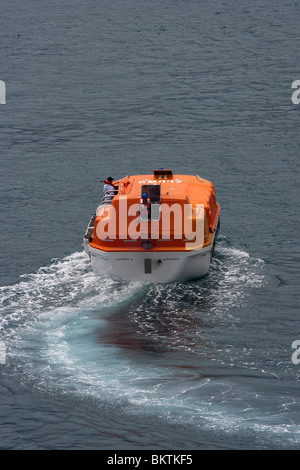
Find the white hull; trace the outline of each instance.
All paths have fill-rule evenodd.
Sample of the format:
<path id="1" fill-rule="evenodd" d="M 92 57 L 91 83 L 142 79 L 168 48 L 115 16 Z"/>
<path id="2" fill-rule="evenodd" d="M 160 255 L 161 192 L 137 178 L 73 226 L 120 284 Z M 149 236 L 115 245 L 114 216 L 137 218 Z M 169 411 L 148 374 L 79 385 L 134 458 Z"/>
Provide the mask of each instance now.
<path id="1" fill-rule="evenodd" d="M 164 283 L 178 281 L 185 281 L 199 278 L 205 276 L 209 269 L 214 249 L 215 237 L 213 243 L 206 247 L 199 250 L 184 252 L 173 252 L 169 251 L 163 252 L 148 251 L 138 252 L 107 252 L 90 247 L 87 243 L 84 247 L 85 251 L 90 255 L 92 267 L 95 275 L 130 281 L 143 281 L 155 283 Z"/>

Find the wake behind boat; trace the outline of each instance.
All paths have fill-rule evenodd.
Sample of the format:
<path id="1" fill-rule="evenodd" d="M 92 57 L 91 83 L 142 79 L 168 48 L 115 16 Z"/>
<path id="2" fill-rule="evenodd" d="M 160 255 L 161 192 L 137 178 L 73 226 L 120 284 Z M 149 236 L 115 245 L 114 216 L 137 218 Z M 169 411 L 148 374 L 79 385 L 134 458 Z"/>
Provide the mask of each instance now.
<path id="1" fill-rule="evenodd" d="M 220 206 L 216 201 L 214 187 L 210 181 L 192 175 L 174 175 L 170 169 L 157 169 L 150 175 L 139 175 L 127 176 L 110 185 L 94 215 L 90 219 L 83 241 L 84 250 L 90 257 L 93 270 L 97 275 L 132 281 L 166 282 L 190 280 L 204 276 L 208 272 L 212 258 L 220 224 Z"/>

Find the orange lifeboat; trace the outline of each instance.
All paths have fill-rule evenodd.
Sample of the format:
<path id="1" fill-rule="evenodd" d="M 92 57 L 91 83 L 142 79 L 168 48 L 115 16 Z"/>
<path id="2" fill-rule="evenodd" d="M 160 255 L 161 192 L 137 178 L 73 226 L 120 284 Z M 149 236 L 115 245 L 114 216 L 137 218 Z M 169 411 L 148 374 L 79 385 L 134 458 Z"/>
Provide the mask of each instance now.
<path id="1" fill-rule="evenodd" d="M 195 279 L 204 276 L 209 269 L 220 224 L 220 206 L 216 201 L 214 187 L 210 181 L 192 175 L 174 175 L 170 169 L 157 169 L 150 175 L 139 175 L 127 176 L 115 182 L 114 192 L 110 191 L 109 197 L 104 197 L 90 221 L 83 239 L 84 249 L 90 257 L 93 270 L 96 275 L 134 281 L 167 282 Z"/>

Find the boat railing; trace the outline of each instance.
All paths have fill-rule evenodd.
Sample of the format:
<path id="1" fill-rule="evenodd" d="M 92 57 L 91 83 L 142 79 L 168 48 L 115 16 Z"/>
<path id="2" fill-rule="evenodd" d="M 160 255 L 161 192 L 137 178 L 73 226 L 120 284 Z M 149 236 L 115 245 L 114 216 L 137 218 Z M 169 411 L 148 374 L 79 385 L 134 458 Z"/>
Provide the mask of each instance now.
<path id="1" fill-rule="evenodd" d="M 92 236 L 94 229 L 95 222 L 96 216 L 96 214 L 92 214 L 94 215 L 91 217 L 85 233 L 84 235 L 84 239 L 90 239 L 91 235 Z"/>
<path id="2" fill-rule="evenodd" d="M 107 204 L 111 204 L 113 199 L 116 194 L 118 194 L 118 189 L 109 189 L 104 195 L 100 203 L 100 205 Z"/>

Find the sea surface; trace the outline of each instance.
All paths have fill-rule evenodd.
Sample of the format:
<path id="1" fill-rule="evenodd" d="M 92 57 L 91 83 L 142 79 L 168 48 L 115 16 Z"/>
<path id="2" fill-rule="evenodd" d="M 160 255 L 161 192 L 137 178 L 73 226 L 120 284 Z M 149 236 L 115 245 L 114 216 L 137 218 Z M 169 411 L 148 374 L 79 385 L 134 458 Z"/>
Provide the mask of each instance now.
<path id="1" fill-rule="evenodd" d="M 231 1 L 201 0 L 12 0 L 0 3 L 0 79 L 6 83 L 6 104 L 0 104 L 0 223 L 1 244 L 0 261 L 0 449 L 198 450 L 205 449 L 300 449 L 300 364 L 292 360 L 292 343 L 300 338 L 299 295 L 300 268 L 299 105 L 292 104 L 292 83 L 300 77 L 299 48 L 300 0 Z M 82 238 L 90 218 L 101 199 L 103 180 L 110 175 L 117 179 L 130 174 L 148 174 L 158 167 L 172 168 L 175 174 L 197 174 L 213 182 L 221 209 L 221 228 L 212 265 L 207 277 L 191 282 L 163 284 L 130 283 L 94 276 L 87 256 L 82 249 Z"/>

